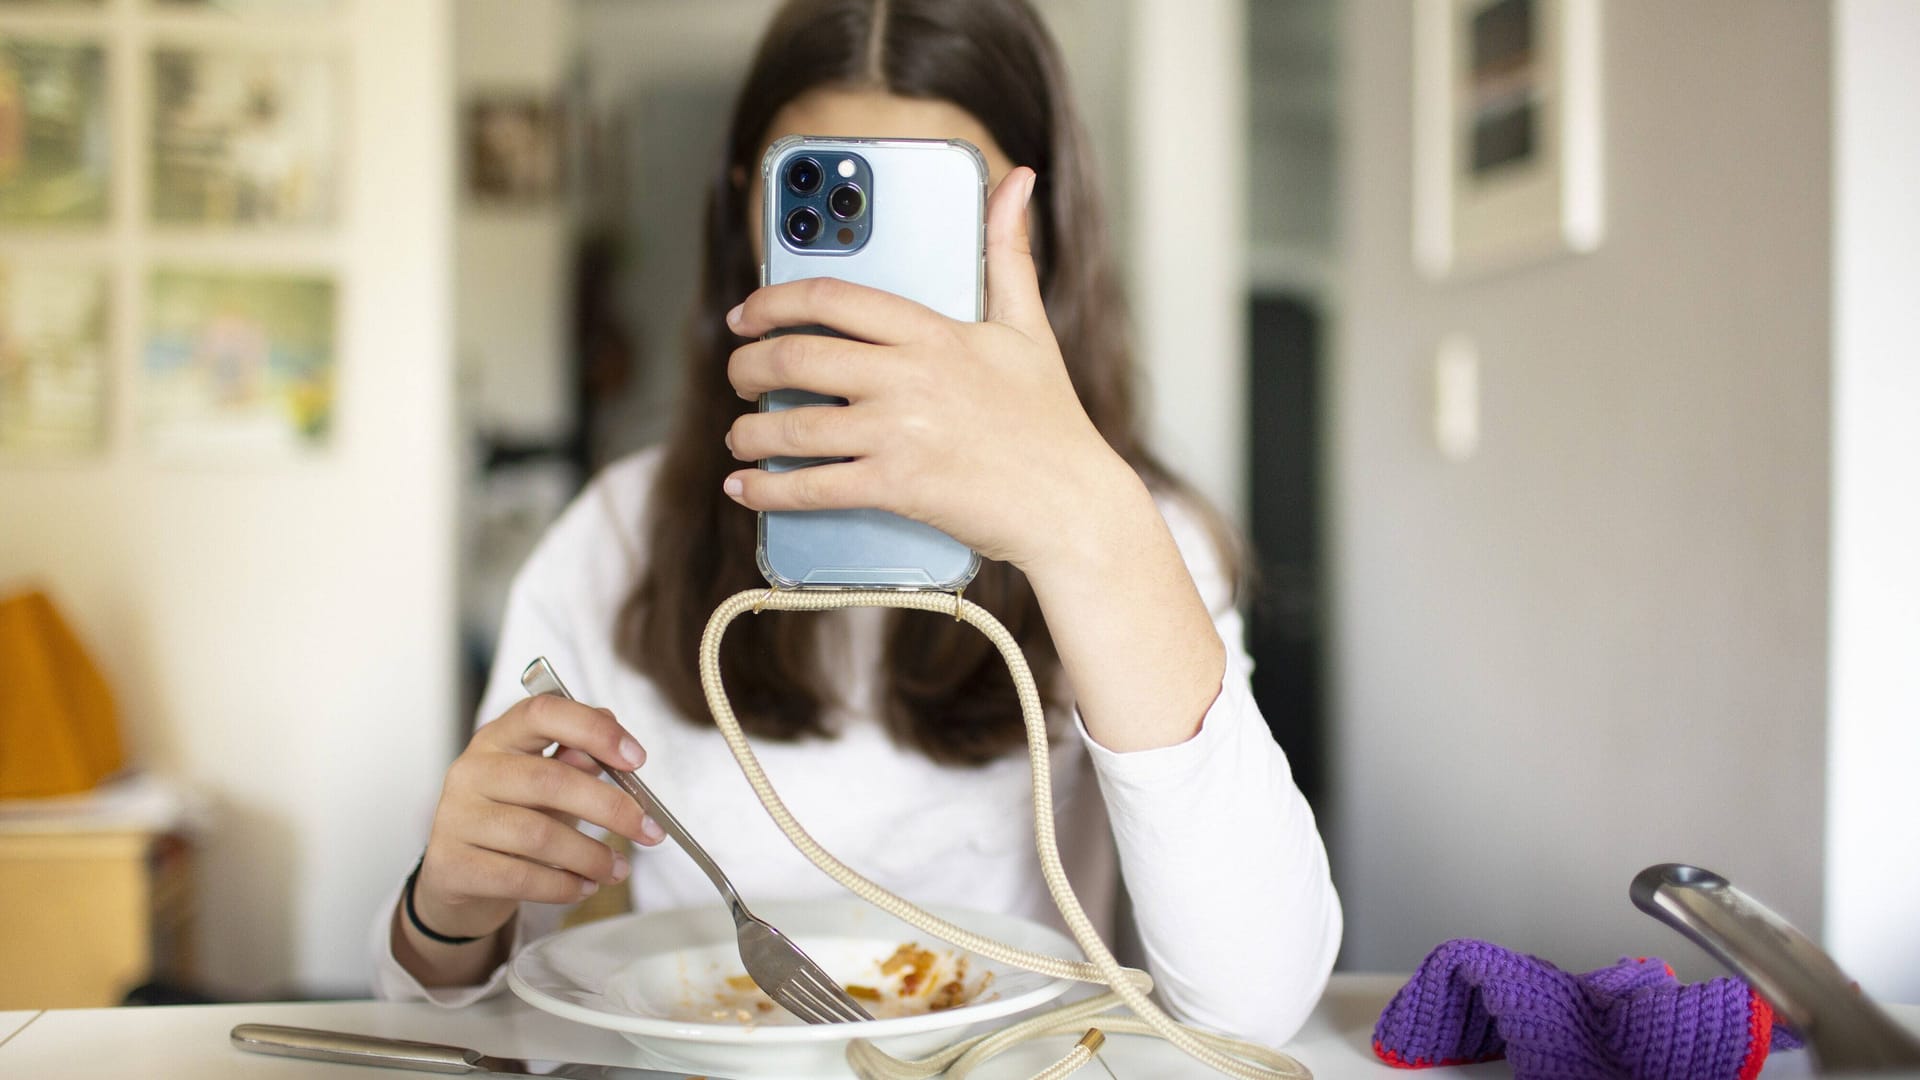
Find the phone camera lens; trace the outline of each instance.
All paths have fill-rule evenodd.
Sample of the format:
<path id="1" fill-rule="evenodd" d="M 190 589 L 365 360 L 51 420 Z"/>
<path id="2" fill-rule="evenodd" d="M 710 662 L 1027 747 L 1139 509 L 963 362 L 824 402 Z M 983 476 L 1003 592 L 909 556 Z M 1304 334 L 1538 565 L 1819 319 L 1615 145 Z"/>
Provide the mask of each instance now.
<path id="1" fill-rule="evenodd" d="M 864 195 L 860 188 L 853 184 L 842 184 L 833 188 L 828 197 L 828 206 L 836 218 L 848 220 L 858 216 L 864 208 Z"/>
<path id="2" fill-rule="evenodd" d="M 805 246 L 811 245 L 820 235 L 823 225 L 821 217 L 814 209 L 802 207 L 795 210 L 787 217 L 785 225 L 786 234 L 796 245 Z"/>
<path id="3" fill-rule="evenodd" d="M 817 190 L 821 184 L 824 174 L 822 167 L 818 161 L 809 157 L 803 157 L 793 160 L 786 168 L 786 182 L 793 191 L 802 195 L 808 195 Z"/>

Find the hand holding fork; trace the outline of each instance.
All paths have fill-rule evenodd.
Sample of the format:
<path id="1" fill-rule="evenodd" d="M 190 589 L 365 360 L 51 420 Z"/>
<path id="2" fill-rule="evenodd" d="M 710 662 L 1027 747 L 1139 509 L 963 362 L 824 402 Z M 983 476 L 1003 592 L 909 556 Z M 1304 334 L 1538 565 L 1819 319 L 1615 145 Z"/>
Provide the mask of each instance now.
<path id="1" fill-rule="evenodd" d="M 872 1020 L 872 1016 L 833 979 L 777 928 L 752 914 L 722 870 L 635 773 L 604 762 L 598 762 L 609 778 L 635 801 L 694 861 L 722 894 L 735 923 L 739 953 L 748 975 L 771 999 L 809 1024 Z M 531 695 L 551 694 L 573 700 L 544 657 L 534 660 L 521 675 L 522 686 Z"/>

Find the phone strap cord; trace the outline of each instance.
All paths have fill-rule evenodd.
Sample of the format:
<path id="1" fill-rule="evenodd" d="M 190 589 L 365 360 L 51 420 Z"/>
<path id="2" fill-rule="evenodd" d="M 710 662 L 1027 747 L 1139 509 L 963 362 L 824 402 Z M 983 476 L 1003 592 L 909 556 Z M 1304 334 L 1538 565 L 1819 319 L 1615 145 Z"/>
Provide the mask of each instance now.
<path id="1" fill-rule="evenodd" d="M 1174 1020 L 1147 996 L 1153 984 L 1146 972 L 1121 966 L 1100 938 L 1069 883 L 1058 851 L 1053 810 L 1048 739 L 1041 698 L 1026 660 L 1012 634 L 986 609 L 950 593 L 873 590 L 826 591 L 755 589 L 730 596 L 710 617 L 699 648 L 699 670 L 706 701 L 736 762 L 771 819 L 810 862 L 855 895 L 939 940 L 997 962 L 1045 975 L 1107 986 L 1110 992 L 1053 1009 L 991 1033 L 965 1040 L 918 1061 L 896 1059 L 864 1040 L 853 1040 L 848 1046 L 848 1062 L 867 1080 L 919 1080 L 940 1075 L 959 1078 L 996 1054 L 1025 1039 L 1098 1027 L 1105 1031 L 1159 1036 L 1217 1072 L 1246 1080 L 1310 1080 L 1312 1074 L 1291 1057 L 1273 1049 L 1194 1028 Z M 1076 961 L 1018 949 L 941 919 L 869 880 L 825 850 L 797 821 L 767 779 L 731 708 L 720 674 L 720 646 L 728 626 L 743 612 L 833 610 L 857 607 L 903 608 L 953 616 L 980 630 L 998 649 L 1012 675 L 1024 719 L 1032 777 L 1035 842 L 1045 882 L 1071 934 L 1089 959 Z M 1091 1060 L 1092 1051 L 1082 1044 L 1033 1080 L 1063 1078 Z M 1124 1004 L 1134 1015 L 1101 1015 Z"/>

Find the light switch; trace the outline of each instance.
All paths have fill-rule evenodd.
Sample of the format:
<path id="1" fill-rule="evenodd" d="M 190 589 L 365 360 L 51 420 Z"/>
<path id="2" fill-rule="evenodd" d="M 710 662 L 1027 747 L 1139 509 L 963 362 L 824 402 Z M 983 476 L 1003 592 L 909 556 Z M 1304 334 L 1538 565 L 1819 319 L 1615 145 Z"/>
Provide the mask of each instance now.
<path id="1" fill-rule="evenodd" d="M 1476 452 L 1480 437 L 1479 381 L 1479 359 L 1476 344 L 1464 334 L 1450 334 L 1441 340 L 1435 355 L 1433 424 L 1436 445 L 1442 455 L 1453 462 L 1466 461 Z"/>

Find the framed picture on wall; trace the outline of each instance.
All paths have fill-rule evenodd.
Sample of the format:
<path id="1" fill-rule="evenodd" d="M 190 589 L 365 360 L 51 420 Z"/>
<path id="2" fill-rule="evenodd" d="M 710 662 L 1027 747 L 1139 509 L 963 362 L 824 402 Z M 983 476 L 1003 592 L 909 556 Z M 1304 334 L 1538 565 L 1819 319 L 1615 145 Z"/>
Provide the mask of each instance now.
<path id="1" fill-rule="evenodd" d="M 162 455 L 246 454 L 304 449 L 324 444 L 333 425 L 336 289 L 333 278 L 322 274 L 159 269 L 149 276 L 146 336 L 141 360 L 140 411 L 148 443 Z"/>
<path id="2" fill-rule="evenodd" d="M 1557 255 L 1593 251 L 1604 235 L 1600 45 L 1601 0 L 1417 0 L 1414 57 L 1414 166 L 1413 253 L 1417 266 L 1430 277 L 1447 278 L 1508 268 Z"/>
<path id="3" fill-rule="evenodd" d="M 91 452 L 105 446 L 106 384 L 108 373 L 108 273 L 100 266 L 0 260 L 0 455 L 59 455 Z"/>
<path id="4" fill-rule="evenodd" d="M 153 53 L 151 211 L 155 223 L 190 225 L 320 225 L 333 221 L 338 188 L 339 116 L 336 63 L 323 54 L 164 47 Z"/>
<path id="5" fill-rule="evenodd" d="M 555 100 L 531 94 L 491 94 L 473 97 L 465 103 L 462 145 L 466 191 L 470 200 L 480 204 L 533 206 L 557 200 L 563 178 L 563 109 Z"/>
<path id="6" fill-rule="evenodd" d="M 9 35 L 0 38 L 0 224 L 24 225 L 105 223 L 108 213 L 108 164 L 111 140 L 106 101 L 105 54 L 98 44 L 32 40 Z"/>

